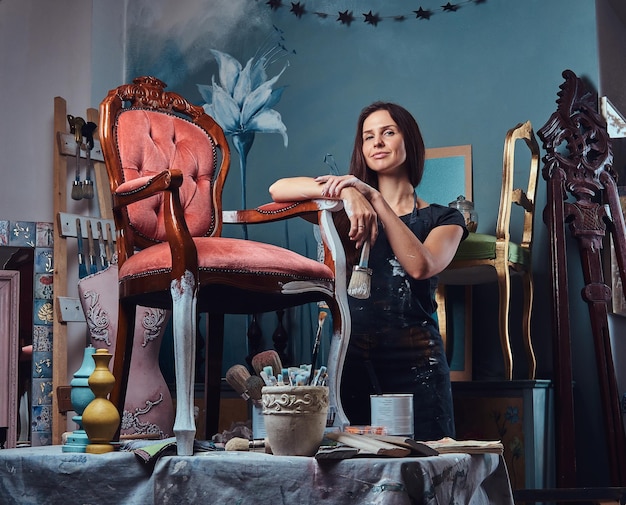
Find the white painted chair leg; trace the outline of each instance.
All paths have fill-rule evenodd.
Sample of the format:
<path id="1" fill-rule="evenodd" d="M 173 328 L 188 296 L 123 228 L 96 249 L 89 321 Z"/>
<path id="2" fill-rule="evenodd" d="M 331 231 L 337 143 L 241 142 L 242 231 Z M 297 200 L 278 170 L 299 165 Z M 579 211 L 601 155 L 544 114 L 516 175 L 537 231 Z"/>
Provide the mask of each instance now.
<path id="1" fill-rule="evenodd" d="M 340 388 L 342 371 L 349 338 L 349 328 L 346 334 L 342 335 L 336 332 L 333 335 L 329 352 L 328 360 L 329 388 L 329 408 L 334 411 L 335 417 L 333 422 L 333 426 L 343 429 L 350 424 L 342 405 L 340 394 Z"/>
<path id="2" fill-rule="evenodd" d="M 177 441 L 177 455 L 193 455 L 193 448 L 196 429 L 194 417 L 194 388 L 196 341 L 196 301 L 197 293 L 195 280 L 191 272 L 186 272 L 182 279 L 172 281 L 171 290 L 173 303 L 172 312 L 176 389 L 176 416 L 173 430 Z"/>
<path id="3" fill-rule="evenodd" d="M 333 321 L 333 333 L 330 346 L 327 365 L 329 378 L 329 408 L 334 410 L 335 417 L 333 425 L 342 429 L 350 424 L 341 403 L 340 389 L 342 372 L 351 332 L 351 321 L 347 294 L 346 271 L 346 257 L 332 217 L 331 205 L 328 200 L 320 202 L 320 206 L 328 206 L 326 210 L 320 213 L 320 220 L 319 224 L 322 237 L 327 245 L 335 265 L 335 297 L 336 309 L 332 310 L 331 314 L 341 321 Z"/>

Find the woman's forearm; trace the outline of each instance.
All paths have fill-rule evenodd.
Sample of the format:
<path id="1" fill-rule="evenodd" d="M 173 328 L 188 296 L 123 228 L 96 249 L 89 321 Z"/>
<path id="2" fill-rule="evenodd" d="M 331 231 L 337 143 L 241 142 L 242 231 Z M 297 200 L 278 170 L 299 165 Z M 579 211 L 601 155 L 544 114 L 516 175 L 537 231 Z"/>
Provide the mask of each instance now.
<path id="1" fill-rule="evenodd" d="M 299 201 L 311 199 L 322 198 L 322 192 L 323 184 L 316 182 L 314 178 L 308 177 L 293 177 L 280 179 L 275 182 L 270 186 L 269 191 L 272 199 L 277 202 Z"/>
<path id="2" fill-rule="evenodd" d="M 436 227 L 422 243 L 401 220 L 389 206 L 380 194 L 377 194 L 370 200 L 384 228 L 390 245 L 396 257 L 408 275 L 416 279 L 422 279 L 429 278 L 440 273 L 450 262 L 457 248 L 463 232 L 459 226 L 453 225 Z"/>
<path id="3" fill-rule="evenodd" d="M 374 243 L 377 233 L 376 214 L 367 199 L 354 187 L 346 187 L 330 195 L 325 189 L 325 182 L 308 177 L 281 178 L 270 186 L 269 191 L 272 198 L 275 202 L 284 202 L 299 201 L 311 199 L 319 199 L 342 200 L 344 204 L 344 208 L 351 224 L 349 232 L 349 238 L 354 241 L 359 248 L 367 238 Z"/>

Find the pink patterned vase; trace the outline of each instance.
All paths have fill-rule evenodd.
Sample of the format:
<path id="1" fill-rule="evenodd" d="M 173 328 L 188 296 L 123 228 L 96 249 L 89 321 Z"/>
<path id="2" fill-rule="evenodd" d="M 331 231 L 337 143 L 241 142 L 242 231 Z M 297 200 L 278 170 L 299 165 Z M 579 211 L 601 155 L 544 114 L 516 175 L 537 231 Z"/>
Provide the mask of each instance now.
<path id="1" fill-rule="evenodd" d="M 164 332 L 171 313 L 165 310 L 138 306 L 136 314 L 133 349 L 123 416 L 121 423 L 121 435 L 126 436 L 138 435 L 164 439 L 173 435 L 174 411 L 172 398 L 159 366 L 159 351 Z M 78 289 L 81 303 L 87 322 L 92 345 L 97 348 L 105 348 L 114 355 L 118 316 L 118 297 L 117 293 L 118 273 L 117 265 L 112 265 L 102 271 L 79 280 Z"/>

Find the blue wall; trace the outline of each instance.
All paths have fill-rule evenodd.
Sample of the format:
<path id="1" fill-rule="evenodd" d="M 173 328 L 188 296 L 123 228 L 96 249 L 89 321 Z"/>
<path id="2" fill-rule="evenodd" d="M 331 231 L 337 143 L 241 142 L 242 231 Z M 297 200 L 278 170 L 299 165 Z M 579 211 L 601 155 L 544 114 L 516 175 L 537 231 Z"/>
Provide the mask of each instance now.
<path id="1" fill-rule="evenodd" d="M 469 144 L 473 147 L 474 201 L 480 217 L 479 231 L 493 230 L 498 206 L 504 133 L 518 122 L 530 119 L 537 130 L 555 109 L 556 92 L 562 81 L 561 72 L 567 67 L 597 83 L 597 65 L 594 8 L 589 1 L 539 1 L 510 2 L 490 0 L 482 4 L 466 4 L 456 12 L 440 12 L 439 2 L 423 2 L 435 12 L 430 20 L 419 20 L 410 16 L 402 23 L 384 18 L 376 27 L 363 23 L 361 12 L 373 11 L 385 14 L 412 13 L 405 0 L 379 1 L 355 8 L 355 20 L 349 27 L 338 22 L 335 15 L 324 19 L 309 13 L 298 19 L 286 6 L 271 12 L 266 33 L 258 27 L 247 35 L 242 25 L 241 36 L 230 50 L 226 42 L 219 48 L 235 55 L 243 62 L 252 55 L 273 24 L 284 32 L 285 46 L 296 53 L 288 56 L 289 66 L 277 84 L 288 85 L 278 106 L 289 134 L 289 145 L 286 150 L 279 135 L 258 135 L 249 157 L 248 184 L 250 206 L 267 201 L 265 189 L 274 179 L 292 174 L 316 174 L 328 171 L 322 160 L 326 152 L 333 154 L 341 171 L 348 165 L 357 114 L 363 106 L 377 99 L 394 100 L 408 107 L 418 118 L 428 147 Z M 539 288 L 534 329 L 538 350 L 540 376 L 547 376 L 551 368 L 548 334 L 549 312 L 547 250 L 545 233 L 539 214 L 536 247 L 536 281 Z M 196 76 L 196 82 L 209 83 L 216 66 L 210 62 Z M 329 2 L 311 2 L 310 11 L 336 12 L 339 6 L 324 8 Z M 231 176 L 230 201 L 237 206 L 238 178 Z M 545 186 L 539 183 L 538 209 L 542 209 L 545 201 Z M 265 5 L 248 1 L 251 10 L 270 11 Z M 495 333 L 495 322 L 493 328 L 477 329 L 480 334 Z M 284 59 L 275 64 L 274 73 L 278 72 L 284 63 Z M 522 358 L 518 372 L 524 375 L 525 365 Z M 487 320 L 494 319 L 492 312 L 487 312 Z M 559 24 L 567 29 L 554 30 Z"/>

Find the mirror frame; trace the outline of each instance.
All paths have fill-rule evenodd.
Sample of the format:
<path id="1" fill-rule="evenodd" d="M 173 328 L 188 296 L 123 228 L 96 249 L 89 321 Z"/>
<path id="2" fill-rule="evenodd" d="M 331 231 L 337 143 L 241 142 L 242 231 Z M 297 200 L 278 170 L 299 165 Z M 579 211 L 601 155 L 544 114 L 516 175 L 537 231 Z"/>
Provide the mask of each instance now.
<path id="1" fill-rule="evenodd" d="M 17 426 L 18 384 L 19 376 L 18 372 L 19 346 L 18 328 L 19 320 L 19 284 L 20 276 L 18 271 L 12 270 L 1 270 L 0 275 L 0 335 L 4 336 L 0 340 L 0 376 L 4 378 L 0 386 L 0 427 L 7 428 L 5 448 L 15 448 L 17 443 Z"/>

